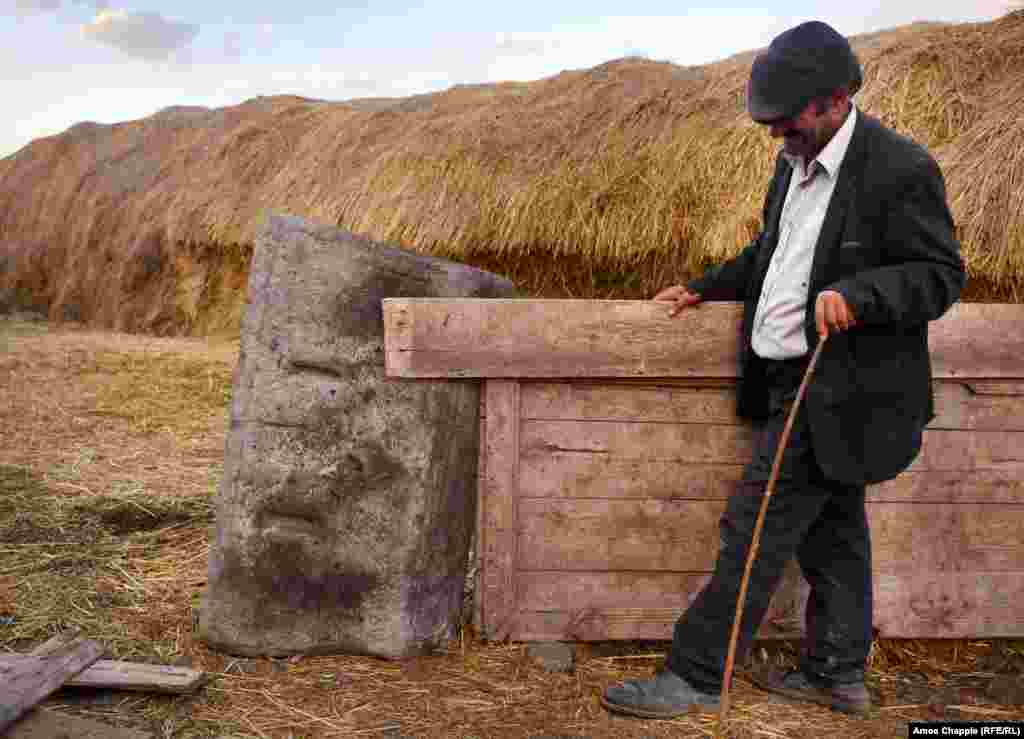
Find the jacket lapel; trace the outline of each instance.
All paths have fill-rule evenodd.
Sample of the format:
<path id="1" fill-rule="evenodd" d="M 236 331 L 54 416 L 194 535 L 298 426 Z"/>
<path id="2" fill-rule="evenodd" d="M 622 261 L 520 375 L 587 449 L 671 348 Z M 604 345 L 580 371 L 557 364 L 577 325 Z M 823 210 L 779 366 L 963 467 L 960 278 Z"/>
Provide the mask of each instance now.
<path id="1" fill-rule="evenodd" d="M 805 328 L 809 347 L 814 347 L 817 341 L 817 334 L 814 317 L 816 296 L 821 289 L 825 287 L 828 265 L 840 242 L 844 226 L 851 212 L 856 206 L 857 186 L 864 163 L 865 115 L 859 111 L 850 144 L 843 161 L 820 234 L 815 246 L 810 276 Z"/>
<path id="2" fill-rule="evenodd" d="M 774 198 L 769 204 L 766 221 L 764 225 L 765 231 L 768 236 L 767 248 L 762 248 L 759 256 L 757 277 L 756 281 L 757 289 L 754 293 L 759 293 L 766 272 L 778 242 L 781 213 L 787 196 L 793 172 L 792 168 L 784 158 L 779 154 L 777 169 L 775 176 L 778 180 Z"/>
<path id="3" fill-rule="evenodd" d="M 836 186 L 833 192 L 822 228 L 815 247 L 810 276 L 810 294 L 813 295 L 821 288 L 831 251 L 837 247 L 848 213 L 854 203 L 856 196 L 856 184 L 863 161 L 864 115 L 858 111 L 858 116 L 850 144 L 840 169 Z"/>

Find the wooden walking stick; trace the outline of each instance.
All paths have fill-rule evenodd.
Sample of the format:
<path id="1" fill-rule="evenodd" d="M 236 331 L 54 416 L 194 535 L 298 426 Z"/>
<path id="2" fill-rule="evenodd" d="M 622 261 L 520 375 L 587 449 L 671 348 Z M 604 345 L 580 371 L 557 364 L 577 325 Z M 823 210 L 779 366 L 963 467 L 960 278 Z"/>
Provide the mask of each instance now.
<path id="1" fill-rule="evenodd" d="M 753 565 L 756 558 L 767 508 L 775 487 L 785 449 L 788 443 L 794 421 L 827 338 L 827 333 L 820 336 L 818 344 L 806 370 L 777 447 L 767 487 L 757 517 L 740 587 L 726 660 L 720 704 L 720 709 L 714 739 L 721 739 L 729 708 L 729 701 L 735 654 L 748 585 Z"/>

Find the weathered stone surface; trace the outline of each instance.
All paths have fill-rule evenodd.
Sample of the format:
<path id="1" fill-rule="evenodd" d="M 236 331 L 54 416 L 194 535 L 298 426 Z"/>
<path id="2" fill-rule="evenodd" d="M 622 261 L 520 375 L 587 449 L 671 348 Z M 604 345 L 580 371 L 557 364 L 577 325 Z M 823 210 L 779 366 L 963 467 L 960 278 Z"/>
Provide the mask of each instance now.
<path id="1" fill-rule="evenodd" d="M 210 645 L 238 655 L 277 655 L 342 652 L 398 657 L 421 653 L 450 636 L 459 619 L 468 548 L 475 520 L 479 397 L 479 382 L 401 381 L 385 378 L 381 299 L 391 297 L 513 297 L 513 284 L 497 276 L 458 264 L 379 245 L 333 228 L 315 226 L 294 217 L 271 216 L 258 240 L 253 261 L 227 440 L 224 476 L 217 497 L 216 539 L 210 555 L 209 584 L 200 613 L 200 634 Z"/>
<path id="2" fill-rule="evenodd" d="M 529 657 L 536 661 L 548 672 L 558 672 L 567 673 L 573 671 L 575 658 L 574 651 L 571 645 L 560 642 L 542 642 L 529 645 L 528 650 Z"/>

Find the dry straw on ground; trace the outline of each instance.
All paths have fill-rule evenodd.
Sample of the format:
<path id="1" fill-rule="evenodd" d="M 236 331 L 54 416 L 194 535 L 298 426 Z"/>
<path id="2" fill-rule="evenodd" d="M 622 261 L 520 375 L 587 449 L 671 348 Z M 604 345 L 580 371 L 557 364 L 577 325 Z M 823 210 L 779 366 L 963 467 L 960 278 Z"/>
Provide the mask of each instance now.
<path id="1" fill-rule="evenodd" d="M 85 122 L 58 136 L 40 139 L 0 163 L 0 303 L 40 304 L 56 318 L 77 319 L 112 328 L 167 333 L 237 330 L 253 237 L 268 209 L 291 212 L 397 244 L 491 269 L 513 278 L 528 296 L 641 298 L 736 252 L 758 228 L 760 206 L 777 145 L 744 114 L 743 95 L 751 53 L 719 63 L 689 68 L 632 57 L 534 82 L 470 86 L 404 99 L 333 103 L 289 97 L 261 98 L 225 109 L 170 108 L 141 121 L 105 126 Z M 859 106 L 930 147 L 944 168 L 970 274 L 969 299 L 1016 300 L 1024 289 L 1024 160 L 1017 142 L 1023 130 L 1024 10 L 991 22 L 959 25 L 918 24 L 854 39 L 866 71 Z"/>
<path id="2" fill-rule="evenodd" d="M 238 659 L 209 650 L 193 638 L 194 616 L 205 581 L 212 522 L 210 500 L 221 473 L 231 372 L 237 357 L 237 343 L 148 337 L 0 320 L 0 649 L 27 650 L 65 626 L 77 626 L 119 658 L 190 664 L 210 672 L 214 680 L 195 697 L 173 697 L 64 690 L 47 707 L 150 728 L 158 738 L 414 737 L 418 739 L 701 737 L 712 735 L 712 716 L 690 716 L 668 722 L 638 721 L 609 715 L 598 704 L 598 695 L 610 682 L 649 674 L 660 663 L 665 645 L 653 643 L 576 644 L 576 672 L 551 676 L 528 658 L 525 644 L 483 643 L 468 628 L 440 654 L 398 662 L 343 656 L 286 660 Z M 739 672 L 730 723 L 731 736 L 792 738 L 808 736 L 903 737 L 908 719 L 982 719 L 1024 715 L 1024 707 L 996 700 L 986 690 L 994 679 L 1012 679 L 1024 669 L 1024 641 L 882 641 L 875 644 L 870 687 L 883 704 L 868 720 L 847 718 L 822 708 L 780 703 L 751 687 Z M 753 656 L 757 662 L 793 663 L 792 645 L 763 643 Z"/>

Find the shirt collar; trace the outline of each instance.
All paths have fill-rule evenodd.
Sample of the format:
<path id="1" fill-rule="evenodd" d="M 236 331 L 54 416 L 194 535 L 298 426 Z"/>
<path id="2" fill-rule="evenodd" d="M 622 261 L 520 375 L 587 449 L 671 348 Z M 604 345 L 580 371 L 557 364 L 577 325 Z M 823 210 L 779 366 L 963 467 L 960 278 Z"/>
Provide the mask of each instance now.
<path id="1" fill-rule="evenodd" d="M 815 166 L 815 161 L 819 164 L 827 176 L 834 177 L 842 163 L 851 142 L 857 116 L 856 106 L 851 105 L 850 113 L 841 127 L 813 161 L 804 169 L 803 157 L 793 156 L 783 152 L 783 155 L 793 168 L 800 172 L 811 172 Z M 801 169 L 797 169 L 799 163 Z"/>

